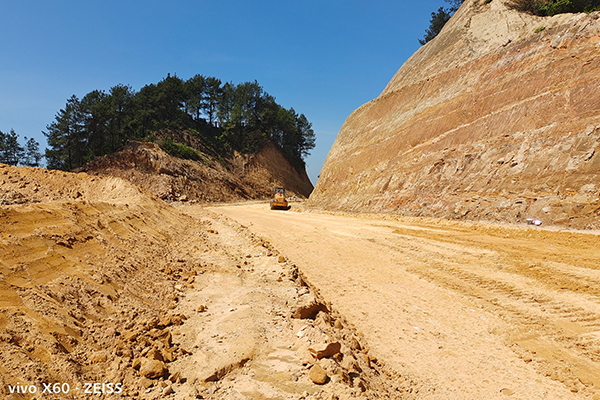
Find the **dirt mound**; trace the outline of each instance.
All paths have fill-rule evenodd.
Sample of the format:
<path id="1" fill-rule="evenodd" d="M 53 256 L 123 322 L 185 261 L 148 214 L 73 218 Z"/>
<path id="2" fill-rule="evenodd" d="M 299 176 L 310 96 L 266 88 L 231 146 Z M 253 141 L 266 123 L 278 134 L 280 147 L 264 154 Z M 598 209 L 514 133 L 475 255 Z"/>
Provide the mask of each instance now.
<path id="1" fill-rule="evenodd" d="M 76 200 L 97 201 L 119 203 L 126 201 L 136 201 L 142 194 L 140 189 L 118 178 L 111 178 L 99 179 L 84 173 L 75 174 L 59 171 L 53 171 L 44 169 L 24 167 L 18 169 L 12 168 L 4 164 L 0 164 L 0 205 L 35 203 L 69 199 Z"/>
<path id="2" fill-rule="evenodd" d="M 369 357 L 357 334 L 303 281 L 297 268 L 267 243 L 247 232 L 246 228 L 179 201 L 173 207 L 120 178 L 0 166 L 0 187 L 4 203 L 0 210 L 0 397 L 11 399 L 78 399 L 91 397 L 157 399 L 169 396 L 176 399 L 223 399 L 272 397 L 313 399 L 334 398 L 376 398 L 396 390 L 411 391 L 410 382 L 390 379 L 395 375 Z M 305 320 L 291 317 L 297 310 L 318 302 L 320 313 Z M 326 385 L 318 385 L 309 379 L 311 367 L 317 364 L 327 372 Z M 336 342 L 336 353 L 311 357 L 310 348 Z"/>
<path id="3" fill-rule="evenodd" d="M 205 153 L 201 153 L 202 161 L 185 160 L 170 156 L 154 143 L 129 141 L 122 150 L 114 154 L 95 159 L 78 170 L 94 175 L 115 176 L 125 179 L 153 193 L 161 199 L 172 201 L 176 200 L 185 201 L 218 202 L 253 199 L 266 199 L 271 196 L 273 187 L 284 186 L 290 195 L 303 199 L 309 196 L 313 188 L 305 171 L 299 173 L 283 156 L 271 142 L 255 155 L 242 155 L 236 152 L 231 158 L 219 161 Z"/>

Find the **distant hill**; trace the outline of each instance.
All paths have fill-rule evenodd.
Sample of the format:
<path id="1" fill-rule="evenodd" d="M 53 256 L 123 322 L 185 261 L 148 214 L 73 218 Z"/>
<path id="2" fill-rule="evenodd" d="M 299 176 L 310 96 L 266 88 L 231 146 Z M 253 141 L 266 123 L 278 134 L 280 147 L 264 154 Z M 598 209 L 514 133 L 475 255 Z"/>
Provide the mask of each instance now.
<path id="1" fill-rule="evenodd" d="M 315 145 L 315 137 L 311 124 L 303 114 L 298 114 L 293 108 L 285 109 L 255 81 L 238 84 L 224 83 L 219 78 L 196 75 L 186 80 L 169 75 L 156 84 L 148 84 L 138 92 L 125 85 L 113 86 L 108 93 L 96 89 L 80 99 L 73 94 L 44 133 L 49 146 L 45 153 L 48 168 L 69 171 L 85 171 L 96 174 L 120 176 L 149 189 L 163 199 L 180 200 L 224 201 L 235 199 L 256 199 L 270 197 L 273 186 L 284 186 L 295 196 L 307 198 L 313 188 L 306 174 L 304 159 Z"/>

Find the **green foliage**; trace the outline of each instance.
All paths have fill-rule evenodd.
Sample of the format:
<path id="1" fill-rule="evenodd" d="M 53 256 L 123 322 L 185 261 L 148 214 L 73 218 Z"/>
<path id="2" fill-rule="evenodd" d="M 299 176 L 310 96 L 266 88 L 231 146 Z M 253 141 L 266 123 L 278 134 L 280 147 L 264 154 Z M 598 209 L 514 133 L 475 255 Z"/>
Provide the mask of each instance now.
<path id="1" fill-rule="evenodd" d="M 538 27 L 535 31 L 535 33 L 539 33 L 545 30 L 547 28 L 544 26 L 540 26 L 542 27 Z"/>
<path id="2" fill-rule="evenodd" d="M 10 133 L 4 133 L 0 130 L 0 163 L 2 163 L 14 166 L 21 165 L 35 167 L 39 167 L 43 157 L 39 151 L 39 143 L 32 138 L 28 140 L 25 136 L 26 143 L 24 147 L 19 144 L 19 138 L 15 131 L 11 129 Z"/>
<path id="3" fill-rule="evenodd" d="M 8 133 L 2 133 L 0 130 L 0 162 L 6 164 L 14 166 L 18 165 L 19 161 L 23 155 L 24 149 L 20 145 L 18 141 L 18 137 L 14 130 L 10 129 L 12 130 Z"/>
<path id="4" fill-rule="evenodd" d="M 107 93 L 96 90 L 89 93 L 80 100 L 73 95 L 44 133 L 48 139 L 49 148 L 45 151 L 49 168 L 69 170 L 80 166 L 94 157 L 115 152 L 129 139 L 149 140 L 156 131 L 186 130 L 192 133 L 216 156 L 234 150 L 246 153 L 257 151 L 269 141 L 273 141 L 297 167 L 304 166 L 304 159 L 315 145 L 314 131 L 304 115 L 299 115 L 292 109 L 284 109 L 255 81 L 238 84 L 224 83 L 218 78 L 196 75 L 185 81 L 176 76 L 167 75 L 161 82 L 144 86 L 139 92 L 134 93 L 129 86 L 117 85 Z M 178 157 L 196 159 L 198 155 L 190 146 L 166 140 L 162 145 L 165 150 Z"/>
<path id="5" fill-rule="evenodd" d="M 465 0 L 444 0 L 451 5 L 449 8 L 440 7 L 437 12 L 431 12 L 430 26 L 426 29 L 426 33 L 423 38 L 424 39 L 419 39 L 419 42 L 422 46 L 437 36 L 447 22 L 464 1 Z"/>
<path id="6" fill-rule="evenodd" d="M 166 138 L 161 145 L 161 148 L 173 156 L 180 158 L 200 161 L 202 158 L 198 151 L 186 145 L 181 143 L 175 142 L 169 138 Z"/>
<path id="7" fill-rule="evenodd" d="M 600 0 L 514 0 L 508 3 L 509 7 L 522 12 L 526 12 L 534 15 L 543 16 L 552 16 L 558 14 L 567 13 L 591 12 L 600 10 Z"/>
<path id="8" fill-rule="evenodd" d="M 26 142 L 24 149 L 23 157 L 20 162 L 22 166 L 23 165 L 31 167 L 40 167 L 43 157 L 40 151 L 39 147 L 39 143 L 32 138 L 31 137 L 28 141 L 26 136 L 25 138 Z"/>

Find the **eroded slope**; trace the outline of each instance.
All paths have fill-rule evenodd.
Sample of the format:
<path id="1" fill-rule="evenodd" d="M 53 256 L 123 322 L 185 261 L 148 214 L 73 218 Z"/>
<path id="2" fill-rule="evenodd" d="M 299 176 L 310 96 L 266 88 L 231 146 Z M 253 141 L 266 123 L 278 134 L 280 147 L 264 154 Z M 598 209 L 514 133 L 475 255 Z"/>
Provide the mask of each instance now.
<path id="1" fill-rule="evenodd" d="M 96 158 L 79 169 L 90 174 L 123 178 L 151 192 L 160 198 L 169 201 L 177 200 L 186 201 L 215 202 L 271 198 L 273 187 L 284 186 L 289 195 L 304 199 L 309 196 L 313 188 L 305 170 L 299 171 L 291 165 L 273 143 L 269 143 L 257 154 L 245 155 L 234 152 L 233 157 L 220 160 L 201 152 L 202 161 L 187 160 L 171 156 L 154 143 L 129 141 L 122 150 L 112 155 Z"/>
<path id="2" fill-rule="evenodd" d="M 568 14 L 547 18 L 533 17 L 507 9 L 503 1 L 466 1 L 436 39 L 421 48 L 405 63 L 378 98 L 362 106 L 348 118 L 330 152 L 310 202 L 321 207 L 358 211 L 397 212 L 409 215 L 520 221 L 528 217 L 575 227 L 598 228 L 600 172 L 600 75 L 600 14 Z"/>

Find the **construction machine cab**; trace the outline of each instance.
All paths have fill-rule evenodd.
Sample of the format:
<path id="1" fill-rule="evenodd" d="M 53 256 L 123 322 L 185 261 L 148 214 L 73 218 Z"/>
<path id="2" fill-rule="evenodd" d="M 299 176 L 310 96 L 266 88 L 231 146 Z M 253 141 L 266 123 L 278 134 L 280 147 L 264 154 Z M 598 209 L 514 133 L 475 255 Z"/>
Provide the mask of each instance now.
<path id="1" fill-rule="evenodd" d="M 272 210 L 276 209 L 280 209 L 287 210 L 291 207 L 288 204 L 285 194 L 285 189 L 282 187 L 276 187 L 273 191 L 273 197 L 270 202 L 270 207 Z"/>

